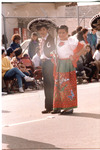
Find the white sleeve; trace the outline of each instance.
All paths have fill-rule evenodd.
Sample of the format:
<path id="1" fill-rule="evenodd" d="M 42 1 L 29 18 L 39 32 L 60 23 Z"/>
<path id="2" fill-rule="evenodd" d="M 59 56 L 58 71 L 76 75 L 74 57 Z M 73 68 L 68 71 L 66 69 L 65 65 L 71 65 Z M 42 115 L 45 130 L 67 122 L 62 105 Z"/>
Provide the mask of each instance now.
<path id="1" fill-rule="evenodd" d="M 34 64 L 35 61 L 35 57 L 34 56 L 36 55 L 34 55 L 31 60 Z"/>
<path id="2" fill-rule="evenodd" d="M 78 40 L 75 36 L 71 36 L 70 38 L 69 36 L 68 43 L 69 45 L 72 50 L 74 50 L 77 46 L 79 41 Z"/>
<path id="3" fill-rule="evenodd" d="M 98 61 L 100 59 L 99 56 L 98 50 L 96 50 L 93 56 L 93 60 L 94 59 Z"/>

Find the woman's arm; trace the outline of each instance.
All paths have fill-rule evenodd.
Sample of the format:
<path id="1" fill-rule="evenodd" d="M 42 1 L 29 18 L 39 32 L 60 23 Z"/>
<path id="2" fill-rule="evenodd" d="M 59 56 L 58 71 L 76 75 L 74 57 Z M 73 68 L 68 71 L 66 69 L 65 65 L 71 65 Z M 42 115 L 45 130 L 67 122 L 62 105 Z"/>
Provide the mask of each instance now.
<path id="1" fill-rule="evenodd" d="M 76 48 L 74 49 L 73 54 L 74 52 L 73 56 L 70 56 L 70 60 L 71 59 L 74 66 L 75 67 L 77 67 L 77 62 L 79 59 L 81 55 L 85 55 L 86 53 L 86 45 L 83 44 L 79 42 Z"/>

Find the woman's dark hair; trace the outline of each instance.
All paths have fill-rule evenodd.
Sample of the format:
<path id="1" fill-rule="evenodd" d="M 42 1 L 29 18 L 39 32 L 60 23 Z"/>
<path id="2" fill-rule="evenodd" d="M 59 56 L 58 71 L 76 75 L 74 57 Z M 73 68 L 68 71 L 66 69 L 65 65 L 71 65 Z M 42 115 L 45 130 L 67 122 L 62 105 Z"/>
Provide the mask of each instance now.
<path id="1" fill-rule="evenodd" d="M 96 47 L 97 51 L 98 50 L 100 49 L 100 43 L 98 43 Z"/>
<path id="2" fill-rule="evenodd" d="M 77 39 L 80 41 L 83 41 L 84 40 L 82 31 L 79 31 L 77 35 Z"/>
<path id="3" fill-rule="evenodd" d="M 68 31 L 68 27 L 65 25 L 61 25 L 61 26 L 57 28 L 57 33 L 59 29 L 64 29 L 67 33 Z"/>
<path id="4" fill-rule="evenodd" d="M 43 24 L 44 25 L 38 25 L 36 28 L 38 32 L 42 27 L 45 27 L 48 31 L 49 27 L 47 25 Z"/>
<path id="5" fill-rule="evenodd" d="M 14 43 L 15 41 L 16 40 L 21 40 L 21 38 L 19 34 L 14 34 L 11 39 Z"/>
<path id="6" fill-rule="evenodd" d="M 88 44 L 85 46 L 90 48 L 90 51 L 85 54 L 86 62 L 84 63 L 89 64 L 92 60 L 93 62 L 92 53 L 92 49 L 90 45 Z"/>
<path id="7" fill-rule="evenodd" d="M 84 28 L 81 30 L 83 35 L 84 34 L 89 31 L 87 30 L 89 29 Z"/>
<path id="8" fill-rule="evenodd" d="M 80 41 L 84 41 L 83 35 L 89 30 L 85 28 L 83 29 L 82 30 L 78 32 L 77 37 L 78 40 Z"/>
<path id="9" fill-rule="evenodd" d="M 23 57 L 28 58 L 29 58 L 28 54 L 24 54 Z"/>
<path id="10" fill-rule="evenodd" d="M 89 43 L 88 45 L 87 43 L 86 47 L 89 47 L 91 52 L 92 52 L 92 49 Z"/>
<path id="11" fill-rule="evenodd" d="M 8 49 L 7 47 L 6 53 L 7 51 L 7 56 L 10 56 L 11 53 L 13 53 L 13 50 L 10 46 Z"/>
<path id="12" fill-rule="evenodd" d="M 77 33 L 82 30 L 82 26 L 78 26 L 76 29 L 76 31 Z"/>
<path id="13" fill-rule="evenodd" d="M 4 47 L 3 49 L 2 47 L 2 56 L 5 51 Z"/>
<path id="14" fill-rule="evenodd" d="M 22 52 L 22 48 L 20 47 L 21 48 L 17 48 L 14 50 L 15 54 L 16 57 L 20 55 Z"/>

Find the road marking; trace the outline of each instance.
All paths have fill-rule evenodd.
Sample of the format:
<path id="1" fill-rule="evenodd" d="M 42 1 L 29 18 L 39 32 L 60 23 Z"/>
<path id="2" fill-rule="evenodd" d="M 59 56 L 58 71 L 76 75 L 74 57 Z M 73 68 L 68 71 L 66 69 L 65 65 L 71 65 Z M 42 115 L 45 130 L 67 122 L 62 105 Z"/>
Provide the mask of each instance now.
<path id="1" fill-rule="evenodd" d="M 42 121 L 44 120 L 56 118 L 53 116 L 47 116 L 46 118 L 38 119 L 29 121 L 23 122 L 12 124 L 1 125 L 3 126 L 1 127 L 8 127 L 20 125 L 29 123 Z"/>

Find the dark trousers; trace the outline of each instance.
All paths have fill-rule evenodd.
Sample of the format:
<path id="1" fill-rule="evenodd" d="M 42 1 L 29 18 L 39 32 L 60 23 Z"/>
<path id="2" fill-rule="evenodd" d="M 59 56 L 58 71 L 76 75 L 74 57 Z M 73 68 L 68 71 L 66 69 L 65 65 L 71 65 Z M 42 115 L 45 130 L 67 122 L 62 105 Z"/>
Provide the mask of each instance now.
<path id="1" fill-rule="evenodd" d="M 44 88 L 45 100 L 45 108 L 50 111 L 53 109 L 53 96 L 54 86 L 53 71 L 53 62 L 52 64 L 51 60 L 44 60 L 46 61 L 42 62 L 42 71 L 44 84 Z"/>

